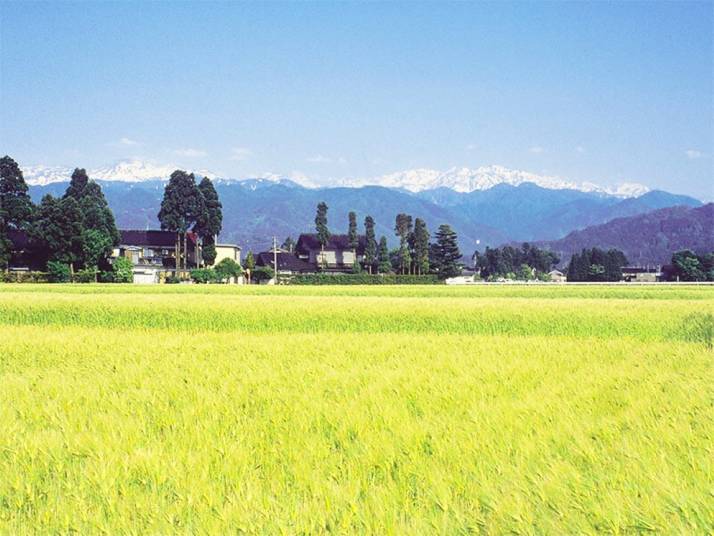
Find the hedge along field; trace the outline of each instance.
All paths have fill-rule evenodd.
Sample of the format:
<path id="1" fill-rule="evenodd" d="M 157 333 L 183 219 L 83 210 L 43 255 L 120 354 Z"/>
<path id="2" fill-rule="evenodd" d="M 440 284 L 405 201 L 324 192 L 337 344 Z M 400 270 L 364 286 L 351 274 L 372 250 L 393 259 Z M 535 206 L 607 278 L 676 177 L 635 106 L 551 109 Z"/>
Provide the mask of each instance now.
<path id="1" fill-rule="evenodd" d="M 246 293 L 203 287 L 169 293 L 143 287 L 116 287 L 39 286 L 23 291 L 0 286 L 0 533 L 370 533 L 626 533 L 630 532 L 705 533 L 714 526 L 712 445 L 714 437 L 712 394 L 714 357 L 703 335 L 714 306 L 706 289 L 687 288 L 699 296 L 638 296 L 602 297 L 533 296 L 529 287 L 518 297 L 478 293 L 446 294 L 389 294 L 391 288 L 346 295 L 320 288 L 311 296 L 291 288 Z"/>

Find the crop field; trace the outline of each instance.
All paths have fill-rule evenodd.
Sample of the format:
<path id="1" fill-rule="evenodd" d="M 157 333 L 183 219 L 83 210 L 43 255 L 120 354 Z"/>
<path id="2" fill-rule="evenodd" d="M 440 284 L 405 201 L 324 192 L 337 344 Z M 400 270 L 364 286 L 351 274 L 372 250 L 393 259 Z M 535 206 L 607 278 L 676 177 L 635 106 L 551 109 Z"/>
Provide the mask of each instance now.
<path id="1" fill-rule="evenodd" d="M 68 285 L 0 285 L 0 534 L 322 534 L 640 534 L 712 534 L 714 526 L 714 287 L 679 286 L 283 287 Z"/>

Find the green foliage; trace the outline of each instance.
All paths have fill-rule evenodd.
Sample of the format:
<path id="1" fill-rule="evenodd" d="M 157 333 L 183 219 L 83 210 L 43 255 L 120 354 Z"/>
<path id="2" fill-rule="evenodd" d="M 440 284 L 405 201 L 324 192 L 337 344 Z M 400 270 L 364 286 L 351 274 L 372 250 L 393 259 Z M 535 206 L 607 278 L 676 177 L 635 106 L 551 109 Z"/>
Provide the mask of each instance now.
<path id="1" fill-rule="evenodd" d="M 73 197 L 78 203 L 84 195 L 85 189 L 89 183 L 89 178 L 84 168 L 75 168 L 72 174 L 70 182 L 64 194 L 63 198 Z"/>
<path id="2" fill-rule="evenodd" d="M 203 209 L 198 215 L 193 229 L 201 238 L 213 241 L 215 236 L 219 234 L 222 228 L 223 217 L 222 212 L 222 206 L 212 181 L 207 177 L 203 177 L 198 186 L 203 202 Z M 210 264 L 213 262 L 206 262 Z"/>
<path id="3" fill-rule="evenodd" d="M 244 264 L 246 269 L 253 270 L 255 269 L 255 259 L 254 255 L 252 251 L 248 251 L 248 252 L 245 258 Z"/>
<path id="4" fill-rule="evenodd" d="M 212 265 L 215 261 L 217 253 L 213 237 L 207 237 L 202 240 L 204 240 L 202 248 L 202 257 L 204 264 L 208 266 Z"/>
<path id="5" fill-rule="evenodd" d="M 283 250 L 288 252 L 293 253 L 295 249 L 296 243 L 292 238 L 293 237 L 288 236 L 283 242 L 280 247 Z"/>
<path id="6" fill-rule="evenodd" d="M 460 275 L 462 267 L 459 262 L 461 255 L 458 246 L 457 235 L 448 224 L 441 224 L 436 234 L 436 244 L 433 253 L 434 264 L 433 268 L 438 275 L 440 279 L 444 279 Z"/>
<path id="7" fill-rule="evenodd" d="M 390 273 L 392 269 L 387 242 L 386 236 L 381 236 L 379 243 L 378 256 L 378 273 L 383 274 Z"/>
<path id="8" fill-rule="evenodd" d="M 355 212 L 351 211 L 348 215 L 348 234 L 347 232 L 349 246 L 354 250 L 356 250 L 358 243 L 357 220 Z"/>
<path id="9" fill-rule="evenodd" d="M 98 271 L 96 267 L 88 267 L 80 270 L 75 273 L 73 281 L 77 283 L 94 283 L 97 279 L 97 273 Z"/>
<path id="10" fill-rule="evenodd" d="M 164 282 L 167 284 L 172 285 L 181 283 L 181 279 L 175 275 L 171 275 L 167 277 L 166 278 Z"/>
<path id="11" fill-rule="evenodd" d="M 58 261 L 48 261 L 47 265 L 48 281 L 52 283 L 61 283 L 70 282 L 72 278 L 71 275 L 71 271 L 69 265 Z"/>
<path id="12" fill-rule="evenodd" d="M 375 222 L 373 218 L 367 215 L 364 222 L 365 230 L 365 237 L 366 241 L 364 257 L 364 264 L 370 274 L 374 271 L 374 268 L 377 263 L 377 247 L 375 231 Z"/>
<path id="13" fill-rule="evenodd" d="M 622 267 L 627 264 L 627 260 L 625 256 L 621 251 L 614 249 L 606 251 L 596 248 L 590 249 L 583 249 L 580 254 L 574 254 L 571 258 L 567 271 L 567 280 L 577 282 L 615 282 L 622 280 Z"/>
<path id="14" fill-rule="evenodd" d="M 5 156 L 0 159 L 0 232 L 6 229 L 26 229 L 32 220 L 33 206 L 28 193 L 28 188 L 19 165 L 10 156 Z"/>
<path id="15" fill-rule="evenodd" d="M 395 233 L 400 239 L 399 258 L 399 273 L 403 274 L 409 272 L 410 270 L 412 260 L 409 245 L 409 238 L 412 231 L 412 216 L 401 213 L 396 215 L 395 228 Z"/>
<path id="16" fill-rule="evenodd" d="M 251 274 L 251 280 L 256 283 L 260 283 L 274 278 L 275 274 L 273 268 L 266 266 L 261 266 L 254 269 Z"/>
<path id="17" fill-rule="evenodd" d="M 16 271 L 6 272 L 0 271 L 0 283 L 48 283 L 49 281 L 47 272 L 33 271 L 26 271 Z"/>
<path id="18" fill-rule="evenodd" d="M 524 242 L 520 248 L 515 248 L 511 246 L 507 246 L 500 248 L 491 248 L 487 247 L 484 253 L 475 252 L 474 259 L 476 268 L 483 279 L 494 279 L 505 277 L 510 273 L 515 273 L 520 280 L 525 277 L 524 265 L 538 272 L 545 273 L 549 272 L 559 261 L 558 257 L 552 252 L 535 247 Z"/>
<path id="19" fill-rule="evenodd" d="M 112 265 L 113 281 L 117 283 L 133 283 L 133 266 L 131 261 L 125 257 L 119 257 L 114 259 Z"/>
<path id="20" fill-rule="evenodd" d="M 8 237 L 8 230 L 24 230 L 28 228 L 31 222 L 34 207 L 27 192 L 28 188 L 18 164 L 10 156 L 5 156 L 0 159 L 0 270 L 6 269 L 10 263 L 12 251 L 12 244 Z"/>
<path id="21" fill-rule="evenodd" d="M 231 278 L 238 278 L 242 273 L 241 265 L 229 258 L 223 258 L 214 268 L 218 281 L 224 282 L 229 280 Z"/>
<path id="22" fill-rule="evenodd" d="M 682 250 L 673 254 L 672 259 L 672 270 L 667 274 L 668 280 L 693 281 L 714 281 L 714 253 L 710 253 L 705 255 L 698 255 L 690 250 Z"/>
<path id="23" fill-rule="evenodd" d="M 429 260 L 429 242 L 430 236 L 425 221 L 420 218 L 416 218 L 414 225 L 413 242 L 413 260 L 416 274 L 424 274 L 428 273 L 430 269 Z"/>
<path id="24" fill-rule="evenodd" d="M 29 235 L 33 250 L 40 264 L 45 265 L 49 261 L 54 261 L 65 264 L 77 263 L 81 258 L 83 253 L 82 226 L 82 216 L 79 204 L 74 197 L 67 197 L 60 199 L 55 198 L 48 194 L 44 196 L 38 209 L 36 218 L 29 231 Z"/>
<path id="25" fill-rule="evenodd" d="M 215 270 L 211 268 L 203 268 L 201 269 L 195 269 L 190 271 L 190 276 L 192 281 L 199 284 L 206 284 L 216 282 L 218 278 Z"/>
<path id="26" fill-rule="evenodd" d="M 293 285 L 414 285 L 435 284 L 439 283 L 438 277 L 431 275 L 424 275 L 374 274 L 363 273 L 356 274 L 337 274 L 327 273 L 296 275 L 287 277 L 287 283 Z"/>
<path id="27" fill-rule="evenodd" d="M 317 206 L 315 221 L 317 237 L 319 242 L 323 248 L 327 243 L 331 235 L 327 225 L 327 215 L 328 207 L 325 202 L 320 202 Z"/>

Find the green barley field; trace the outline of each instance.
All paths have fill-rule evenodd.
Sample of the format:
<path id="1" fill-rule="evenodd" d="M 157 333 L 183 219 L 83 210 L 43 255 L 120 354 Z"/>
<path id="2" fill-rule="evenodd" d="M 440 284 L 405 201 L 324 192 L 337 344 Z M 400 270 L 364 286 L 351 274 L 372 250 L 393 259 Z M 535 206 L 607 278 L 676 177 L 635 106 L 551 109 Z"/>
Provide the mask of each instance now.
<path id="1" fill-rule="evenodd" d="M 281 287 L 68 285 L 0 285 L 0 534 L 641 534 L 711 534 L 714 530 L 714 288 L 690 286 Z"/>

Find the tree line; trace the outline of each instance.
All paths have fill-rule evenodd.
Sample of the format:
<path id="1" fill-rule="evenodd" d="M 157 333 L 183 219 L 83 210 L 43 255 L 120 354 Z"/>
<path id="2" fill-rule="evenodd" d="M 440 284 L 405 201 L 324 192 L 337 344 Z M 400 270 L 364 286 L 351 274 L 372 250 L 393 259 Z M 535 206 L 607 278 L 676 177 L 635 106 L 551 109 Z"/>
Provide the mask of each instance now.
<path id="1" fill-rule="evenodd" d="M 25 252 L 28 264 L 35 269 L 47 270 L 62 279 L 77 272 L 83 272 L 83 276 L 95 279 L 100 271 L 111 272 L 112 268 L 108 260 L 114 247 L 119 244 L 119 235 L 112 212 L 99 185 L 90 179 L 83 168 L 75 168 L 65 193 L 59 198 L 46 194 L 37 206 L 30 199 L 27 185 L 18 164 L 9 155 L 0 159 L 0 267 L 7 268 L 12 250 L 8 236 L 11 231 L 24 231 L 28 238 L 28 246 Z"/>
<path id="2" fill-rule="evenodd" d="M 484 280 L 494 280 L 499 278 L 521 280 L 548 279 L 547 275 L 560 260 L 553 252 L 535 247 L 527 243 L 523 243 L 520 248 L 509 246 L 498 248 L 486 247 L 484 253 L 474 252 L 474 267 Z"/>
<path id="3" fill-rule="evenodd" d="M 348 215 L 347 234 L 348 246 L 353 252 L 354 264 L 351 271 L 358 272 L 365 270 L 370 274 L 384 274 L 393 273 L 405 275 L 418 275 L 435 274 L 442 278 L 454 277 L 460 274 L 462 267 L 457 235 L 449 225 L 445 224 L 440 225 L 435 235 L 435 242 L 430 242 L 431 237 L 425 221 L 402 212 L 395 217 L 395 236 L 399 238 L 399 247 L 390 251 L 387 239 L 383 234 L 377 241 L 375 230 L 376 222 L 372 215 L 367 215 L 363 221 L 365 242 L 364 258 L 361 264 L 357 261 L 356 251 L 359 245 L 359 236 L 356 212 L 350 211 Z M 316 236 L 321 248 L 320 262 L 321 268 L 325 268 L 324 250 L 332 234 L 328 226 L 328 205 L 321 201 L 317 206 L 315 220 Z M 291 237 L 287 237 L 281 247 L 287 251 L 294 252 L 295 242 Z"/>
<path id="4" fill-rule="evenodd" d="M 570 282 L 616 282 L 622 280 L 622 268 L 628 264 L 628 260 L 622 251 L 615 249 L 610 249 L 606 251 L 596 247 L 591 249 L 584 249 L 579 253 L 573 254 L 567 269 L 567 280 Z"/>

